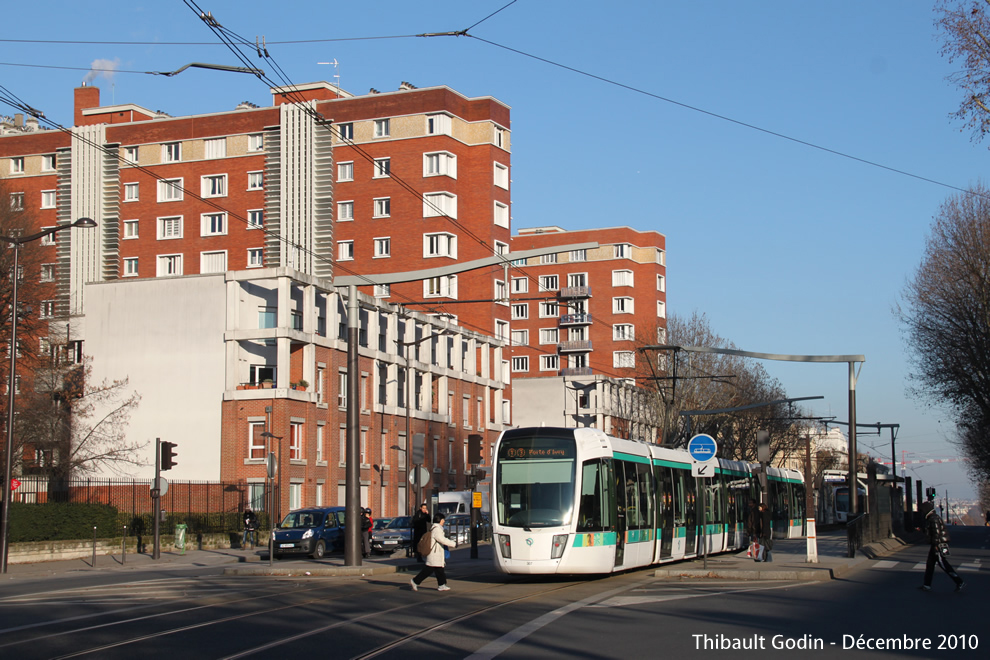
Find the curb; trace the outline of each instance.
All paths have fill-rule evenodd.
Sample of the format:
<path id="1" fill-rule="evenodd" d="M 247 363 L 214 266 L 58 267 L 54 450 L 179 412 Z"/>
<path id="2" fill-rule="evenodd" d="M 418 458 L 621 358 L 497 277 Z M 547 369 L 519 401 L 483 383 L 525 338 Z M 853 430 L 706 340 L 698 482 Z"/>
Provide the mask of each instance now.
<path id="1" fill-rule="evenodd" d="M 358 577 L 391 574 L 399 572 L 406 572 L 406 568 L 389 565 L 359 566 L 311 566 L 289 567 L 245 566 L 239 566 L 224 568 L 223 575 L 250 576 L 316 577 Z"/>

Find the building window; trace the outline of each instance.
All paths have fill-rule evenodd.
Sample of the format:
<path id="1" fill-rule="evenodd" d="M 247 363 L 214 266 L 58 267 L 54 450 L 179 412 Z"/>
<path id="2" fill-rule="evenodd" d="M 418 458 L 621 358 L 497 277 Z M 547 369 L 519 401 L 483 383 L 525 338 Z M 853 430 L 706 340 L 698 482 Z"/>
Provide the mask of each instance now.
<path id="1" fill-rule="evenodd" d="M 587 250 L 578 250 L 569 252 L 569 261 L 574 262 L 582 262 L 587 260 Z"/>
<path id="2" fill-rule="evenodd" d="M 529 318 L 528 311 L 528 303 L 517 303 L 511 305 L 511 319 L 518 320 Z"/>
<path id="3" fill-rule="evenodd" d="M 56 190 L 46 190 L 41 192 L 41 209 L 54 209 L 56 205 Z"/>
<path id="4" fill-rule="evenodd" d="M 528 346 L 528 330 L 510 330 L 510 344 L 513 346 Z"/>
<path id="5" fill-rule="evenodd" d="M 290 510 L 301 508 L 302 504 L 302 483 L 290 483 L 289 488 L 289 506 Z"/>
<path id="6" fill-rule="evenodd" d="M 540 330 L 540 345 L 555 345 L 559 343 L 559 330 L 556 328 L 544 328 Z"/>
<path id="7" fill-rule="evenodd" d="M 265 458 L 266 450 L 265 442 L 266 438 L 261 435 L 265 430 L 265 422 L 258 422 L 249 422 L 248 427 L 248 458 L 258 460 Z"/>
<path id="8" fill-rule="evenodd" d="M 657 301 L 657 314 L 658 318 L 666 318 L 665 307 L 665 301 Z"/>
<path id="9" fill-rule="evenodd" d="M 24 192 L 16 192 L 10 194 L 10 211 L 24 211 Z"/>
<path id="10" fill-rule="evenodd" d="M 55 234 L 49 234 L 44 236 L 40 240 L 40 245 L 47 246 L 54 246 L 56 243 Z M 42 227 L 42 230 L 51 229 L 54 227 Z M 14 235 L 20 235 L 19 233 Z"/>
<path id="11" fill-rule="evenodd" d="M 54 317 L 55 309 L 55 300 L 46 300 L 41 302 L 39 312 L 39 318 L 50 318 Z"/>
<path id="12" fill-rule="evenodd" d="M 209 175 L 201 177 L 201 192 L 202 196 L 207 198 L 214 197 L 223 197 L 227 195 L 227 174 Z"/>
<path id="13" fill-rule="evenodd" d="M 381 237 L 379 238 L 374 238 L 374 257 L 379 258 L 390 257 L 390 237 Z"/>
<path id="14" fill-rule="evenodd" d="M 217 159 L 226 157 L 226 138 L 215 138 L 204 140 L 205 159 Z"/>
<path id="15" fill-rule="evenodd" d="M 494 285 L 494 293 L 495 301 L 500 304 L 507 305 L 508 303 L 508 296 L 505 282 L 501 280 L 495 280 Z"/>
<path id="16" fill-rule="evenodd" d="M 568 287 L 583 287 L 587 286 L 588 278 L 586 273 L 571 273 L 567 275 Z"/>
<path id="17" fill-rule="evenodd" d="M 158 202 L 179 201 L 183 199 L 183 178 L 167 179 L 158 181 Z"/>
<path id="18" fill-rule="evenodd" d="M 248 190 L 263 190 L 263 172 L 258 171 L 256 172 L 248 172 Z"/>
<path id="19" fill-rule="evenodd" d="M 539 314 L 540 318 L 555 318 L 559 316 L 559 310 L 558 303 L 554 301 L 544 301 L 539 303 Z"/>
<path id="20" fill-rule="evenodd" d="M 10 159 L 10 174 L 23 174 L 25 170 L 25 161 L 24 157 L 14 157 Z"/>
<path id="21" fill-rule="evenodd" d="M 665 265 L 665 252 L 659 249 L 655 249 L 655 259 L 657 264 L 661 265 Z"/>
<path id="22" fill-rule="evenodd" d="M 55 280 L 56 264 L 42 264 L 40 270 L 40 282 L 51 282 Z"/>
<path id="23" fill-rule="evenodd" d="M 159 255 L 157 259 L 157 277 L 172 276 L 182 275 L 182 255 Z"/>
<path id="24" fill-rule="evenodd" d="M 338 407 L 342 409 L 346 409 L 347 403 L 347 372 L 339 372 L 338 377 L 338 383 L 339 387 L 338 396 Z"/>
<path id="25" fill-rule="evenodd" d="M 247 228 L 250 229 L 263 228 L 263 210 L 259 209 L 247 210 Z"/>
<path id="26" fill-rule="evenodd" d="M 209 213 L 201 215 L 201 236 L 208 236 L 225 235 L 227 232 L 227 221 L 225 213 Z"/>
<path id="27" fill-rule="evenodd" d="M 628 340 L 634 340 L 634 326 L 631 324 L 613 324 L 613 340 L 619 341 Z"/>
<path id="28" fill-rule="evenodd" d="M 390 176 L 390 158 L 379 158 L 374 160 L 374 171 L 373 178 L 384 178 Z"/>
<path id="29" fill-rule="evenodd" d="M 386 197 L 387 198 L 380 198 L 374 199 L 374 218 L 390 217 L 390 198 Z"/>
<path id="30" fill-rule="evenodd" d="M 447 216 L 454 219 L 457 219 L 457 196 L 448 192 L 436 192 L 423 194 L 424 204 L 424 217 L 428 217 Z"/>
<path id="31" fill-rule="evenodd" d="M 261 329 L 268 329 L 275 328 L 277 320 L 276 318 L 277 314 L 276 308 L 272 307 L 259 307 L 258 328 Z"/>
<path id="32" fill-rule="evenodd" d="M 171 217 L 164 217 L 158 218 L 158 240 L 182 238 L 182 216 L 173 216 Z"/>
<path id="33" fill-rule="evenodd" d="M 451 116 L 443 113 L 427 114 L 426 116 L 427 128 L 426 132 L 430 135 L 451 135 Z"/>
<path id="34" fill-rule="evenodd" d="M 428 278 L 424 280 L 424 297 L 442 297 L 457 298 L 457 275 L 448 275 L 433 278 Z"/>
<path id="35" fill-rule="evenodd" d="M 657 274 L 657 291 L 665 292 L 665 276 Z"/>
<path id="36" fill-rule="evenodd" d="M 380 138 L 389 137 L 390 133 L 390 120 L 388 118 L 382 119 L 374 120 L 374 138 Z"/>
<path id="37" fill-rule="evenodd" d="M 634 286 L 634 282 L 633 271 L 629 270 L 614 270 L 612 273 L 612 287 L 629 286 Z"/>
<path id="38" fill-rule="evenodd" d="M 139 183 L 135 182 L 124 184 L 124 202 L 131 202 L 139 200 Z"/>
<path id="39" fill-rule="evenodd" d="M 494 185 L 504 189 L 509 189 L 509 169 L 506 165 L 496 162 L 494 164 Z"/>
<path id="40" fill-rule="evenodd" d="M 316 462 L 321 463 L 325 461 L 324 452 L 324 425 L 318 422 L 316 430 Z"/>
<path id="41" fill-rule="evenodd" d="M 457 235 L 446 233 L 423 234 L 423 257 L 446 257 L 457 258 Z"/>
<path id="42" fill-rule="evenodd" d="M 226 251 L 216 251 L 214 252 L 205 252 L 201 253 L 200 273 L 222 273 L 227 270 L 226 266 L 227 256 Z"/>
<path id="43" fill-rule="evenodd" d="M 354 260 L 354 241 L 338 241 L 337 246 L 337 259 L 341 261 Z"/>
<path id="44" fill-rule="evenodd" d="M 540 358 L 540 371 L 559 371 L 559 355 L 542 355 Z"/>
<path id="45" fill-rule="evenodd" d="M 612 300 L 613 304 L 612 306 L 614 314 L 631 314 L 634 310 L 634 301 L 632 297 L 614 297 Z"/>
<path id="46" fill-rule="evenodd" d="M 529 280 L 525 277 L 514 277 L 511 281 L 511 287 L 512 293 L 528 293 L 528 284 Z"/>
<path id="47" fill-rule="evenodd" d="M 495 126 L 494 128 L 493 141 L 496 147 L 503 148 L 504 150 L 506 143 L 506 131 L 499 127 Z"/>
<path id="48" fill-rule="evenodd" d="M 502 320 L 495 320 L 495 337 L 500 340 L 507 341 L 509 337 L 509 322 Z"/>
<path id="49" fill-rule="evenodd" d="M 353 181 L 354 175 L 354 164 L 352 160 L 351 162 L 344 162 L 338 163 L 337 170 L 337 181 Z"/>
<path id="50" fill-rule="evenodd" d="M 304 424 L 297 422 L 290 422 L 290 431 L 289 456 L 290 460 L 303 460 L 303 438 Z"/>
<path id="51" fill-rule="evenodd" d="M 337 202 L 337 221 L 352 221 L 354 218 L 354 202 L 352 201 Z"/>
<path id="52" fill-rule="evenodd" d="M 511 358 L 511 366 L 512 372 L 529 372 L 529 356 L 515 356 Z"/>
<path id="53" fill-rule="evenodd" d="M 559 279 L 557 275 L 547 275 L 539 277 L 539 291 L 543 292 L 548 291 L 555 291 L 559 289 Z"/>
<path id="54" fill-rule="evenodd" d="M 635 353 L 631 351 L 615 351 L 613 354 L 613 367 L 620 368 L 635 368 Z"/>
<path id="55" fill-rule="evenodd" d="M 342 123 L 337 125 L 338 134 L 342 140 L 353 140 L 354 136 L 353 129 L 353 123 Z"/>
<path id="56" fill-rule="evenodd" d="M 177 142 L 170 143 L 166 143 L 162 145 L 162 161 L 167 163 L 172 162 L 179 162 L 181 159 L 181 143 Z"/>
<path id="57" fill-rule="evenodd" d="M 135 258 L 125 258 L 123 261 L 124 271 L 123 275 L 126 277 L 134 277 L 138 276 L 138 258 L 134 257 Z"/>
<path id="58" fill-rule="evenodd" d="M 262 267 L 263 263 L 263 248 L 252 248 L 247 250 L 247 267 L 251 268 Z"/>
<path id="59" fill-rule="evenodd" d="M 135 146 L 124 147 L 124 159 L 129 162 L 124 164 L 137 165 L 139 161 L 139 148 Z"/>
<path id="60" fill-rule="evenodd" d="M 390 284 L 376 284 L 374 288 L 374 298 L 386 298 L 390 297 Z"/>
<path id="61" fill-rule="evenodd" d="M 55 171 L 57 162 L 55 154 L 44 154 L 42 157 L 42 172 L 48 172 Z"/>
<path id="62" fill-rule="evenodd" d="M 423 177 L 436 176 L 448 176 L 452 178 L 457 178 L 457 163 L 456 156 L 449 152 L 424 153 L 424 168 Z"/>
<path id="63" fill-rule="evenodd" d="M 495 225 L 507 228 L 509 227 L 509 206 L 506 204 L 495 200 L 494 205 L 494 223 Z"/>
<path id="64" fill-rule="evenodd" d="M 264 150 L 264 139 L 263 134 L 250 134 L 248 137 L 248 152 L 256 152 Z"/>
<path id="65" fill-rule="evenodd" d="M 540 256 L 540 264 L 553 264 L 557 263 L 557 253 L 552 253 L 550 254 L 545 254 Z"/>
<path id="66" fill-rule="evenodd" d="M 613 246 L 614 250 L 614 258 L 631 258 L 631 250 L 632 246 L 630 244 L 626 244 L 616 244 Z"/>

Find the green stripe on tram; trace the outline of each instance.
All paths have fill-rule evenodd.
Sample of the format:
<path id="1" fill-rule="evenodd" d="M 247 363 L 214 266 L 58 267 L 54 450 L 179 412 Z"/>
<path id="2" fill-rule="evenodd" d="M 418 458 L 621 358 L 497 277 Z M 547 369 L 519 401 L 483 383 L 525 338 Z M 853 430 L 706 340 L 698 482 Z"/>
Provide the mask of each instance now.
<path id="1" fill-rule="evenodd" d="M 572 546 L 573 547 L 615 546 L 617 537 L 616 532 L 594 532 L 592 533 L 578 533 L 574 535 Z"/>
<path id="2" fill-rule="evenodd" d="M 669 467 L 677 469 L 690 469 L 691 466 L 690 463 L 684 463 L 676 462 L 664 459 L 654 459 L 654 465 L 665 467 Z"/>
<path id="3" fill-rule="evenodd" d="M 650 462 L 649 457 L 636 455 L 628 454 L 621 452 L 613 452 L 613 458 L 620 460 L 646 464 L 649 465 Z"/>

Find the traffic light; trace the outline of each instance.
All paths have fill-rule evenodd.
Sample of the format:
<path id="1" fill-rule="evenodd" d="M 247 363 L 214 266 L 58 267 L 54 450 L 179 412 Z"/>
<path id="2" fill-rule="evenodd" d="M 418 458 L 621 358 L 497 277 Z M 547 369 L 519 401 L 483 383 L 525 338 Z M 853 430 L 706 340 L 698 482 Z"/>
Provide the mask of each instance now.
<path id="1" fill-rule="evenodd" d="M 470 434 L 468 437 L 468 464 L 477 465 L 482 462 L 482 445 L 483 437 L 479 434 Z"/>
<path id="2" fill-rule="evenodd" d="M 177 463 L 175 459 L 177 455 L 175 451 L 176 443 L 168 442 L 161 442 L 161 471 L 172 469 Z"/>
<path id="3" fill-rule="evenodd" d="M 934 501 L 936 494 L 936 489 L 933 487 L 926 487 L 926 499 L 929 501 Z"/>

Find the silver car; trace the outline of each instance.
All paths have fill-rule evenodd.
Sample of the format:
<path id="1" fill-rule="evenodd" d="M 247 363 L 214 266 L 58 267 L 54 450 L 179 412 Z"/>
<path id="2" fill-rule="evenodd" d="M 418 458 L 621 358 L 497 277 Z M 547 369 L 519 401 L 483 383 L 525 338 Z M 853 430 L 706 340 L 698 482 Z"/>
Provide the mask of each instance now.
<path id="1" fill-rule="evenodd" d="M 373 530 L 371 544 L 373 552 L 384 553 L 390 553 L 398 549 L 407 547 L 411 545 L 412 531 L 412 518 L 408 516 L 401 516 L 392 519 L 388 524 L 381 528 Z"/>

